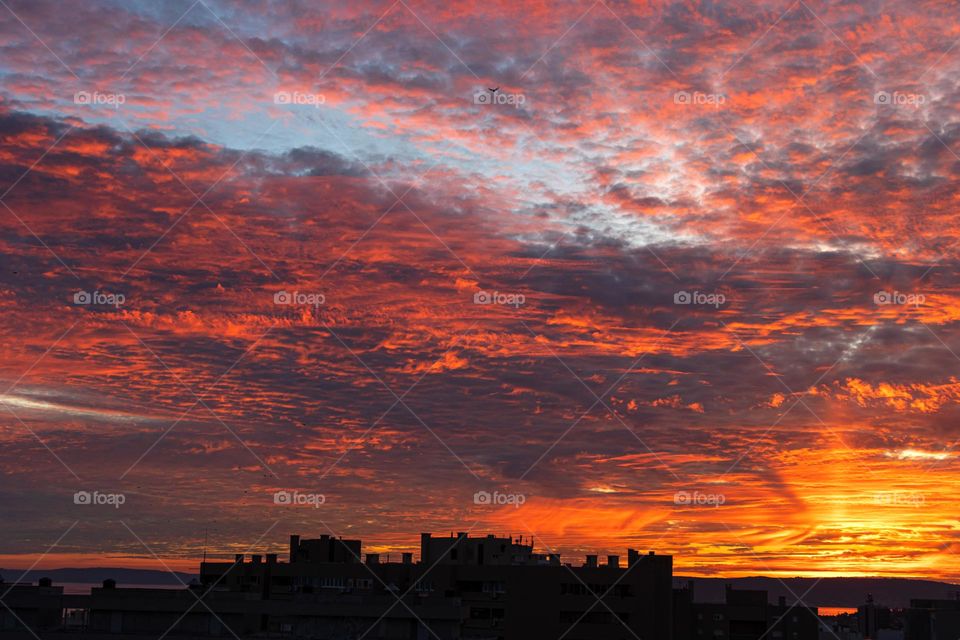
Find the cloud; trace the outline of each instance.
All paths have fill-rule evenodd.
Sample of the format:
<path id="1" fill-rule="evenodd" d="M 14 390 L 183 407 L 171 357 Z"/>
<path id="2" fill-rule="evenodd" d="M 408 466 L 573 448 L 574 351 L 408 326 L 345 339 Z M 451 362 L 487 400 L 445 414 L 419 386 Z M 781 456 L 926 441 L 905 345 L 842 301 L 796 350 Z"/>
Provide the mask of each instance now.
<path id="1" fill-rule="evenodd" d="M 182 558 L 198 554 L 197 530 L 214 528 L 223 549 L 252 543 L 277 513 L 270 497 L 279 487 L 323 492 L 329 523 L 384 549 L 407 548 L 412 531 L 456 529 L 466 521 L 520 531 L 519 517 L 563 553 L 628 546 L 671 549 L 684 572 L 753 573 L 751 551 L 772 571 L 793 575 L 815 560 L 825 573 L 860 572 L 960 576 L 937 548 L 952 535 L 948 489 L 952 485 L 960 288 L 956 276 L 956 60 L 947 52 L 956 38 L 947 7 L 934 3 L 773 7 L 667 3 L 575 5 L 458 2 L 449 6 L 275 3 L 13 3 L 1 18 L 4 87 L 0 93 L 0 300 L 4 407 L 1 491 L 19 498 L 9 553 L 36 554 L 36 540 L 59 537 L 77 483 L 130 490 L 130 522 L 157 534 L 156 550 Z M 76 561 L 110 552 L 133 562 L 143 549 L 93 517 L 62 550 Z M 521 511 L 477 511 L 470 496 L 496 486 L 530 496 Z M 723 493 L 722 509 L 677 508 L 677 491 Z M 474 93 L 497 85 L 512 104 L 475 104 Z M 923 494 L 925 513 L 876 495 Z M 77 303 L 78 292 L 123 298 L 123 304 Z M 309 517 L 294 513 L 289 526 L 310 529 Z M 474 302 L 480 290 L 498 294 L 490 304 Z"/>

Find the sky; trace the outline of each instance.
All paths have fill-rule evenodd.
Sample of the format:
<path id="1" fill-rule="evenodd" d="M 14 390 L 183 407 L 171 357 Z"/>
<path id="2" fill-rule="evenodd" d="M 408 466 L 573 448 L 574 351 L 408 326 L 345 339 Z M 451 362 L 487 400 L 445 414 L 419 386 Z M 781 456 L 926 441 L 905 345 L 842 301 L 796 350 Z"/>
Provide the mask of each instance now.
<path id="1" fill-rule="evenodd" d="M 577 563 L 586 553 L 624 553 L 627 547 L 673 554 L 676 573 L 691 575 L 886 575 L 960 580 L 960 526 L 956 506 L 960 404 L 959 172 L 960 26 L 956 3 L 906 0 L 746 2 L 319 2 L 248 0 L 143 2 L 3 0 L 0 4 L 0 424 L 0 567 L 116 566 L 193 569 L 202 554 L 284 551 L 289 533 L 361 538 L 370 552 L 416 551 L 420 532 L 513 535 Z"/>

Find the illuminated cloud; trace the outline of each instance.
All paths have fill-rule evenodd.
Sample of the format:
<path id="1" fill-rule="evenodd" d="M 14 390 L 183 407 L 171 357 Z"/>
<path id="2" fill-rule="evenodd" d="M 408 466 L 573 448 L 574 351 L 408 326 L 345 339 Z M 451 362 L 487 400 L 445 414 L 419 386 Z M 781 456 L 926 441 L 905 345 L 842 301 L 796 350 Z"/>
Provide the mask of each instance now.
<path id="1" fill-rule="evenodd" d="M 272 492 L 290 489 L 324 493 L 324 522 L 381 550 L 409 550 L 422 530 L 522 531 L 569 555 L 635 546 L 675 553 L 678 571 L 708 574 L 921 575 L 960 579 L 954 510 L 960 299 L 956 252 L 960 138 L 954 8 L 936 2 L 793 6 L 606 2 L 592 7 L 535 3 L 270 3 L 258 1 L 60 3 L 43 0 L 0 9 L 0 230 L 1 381 L 0 500 L 14 510 L 1 564 L 27 566 L 77 518 L 83 521 L 44 562 L 149 564 L 141 545 L 102 513 L 76 511 L 69 497 L 82 487 L 129 491 L 124 518 L 162 554 L 191 569 L 209 529 L 212 548 L 242 552 L 279 516 Z M 485 509 L 471 498 L 479 490 L 523 493 L 521 508 Z M 284 528 L 319 534 L 315 514 L 285 511 Z M 500 86 L 503 104 L 484 104 L 487 88 Z M 263 541 L 281 549 L 284 530 Z"/>

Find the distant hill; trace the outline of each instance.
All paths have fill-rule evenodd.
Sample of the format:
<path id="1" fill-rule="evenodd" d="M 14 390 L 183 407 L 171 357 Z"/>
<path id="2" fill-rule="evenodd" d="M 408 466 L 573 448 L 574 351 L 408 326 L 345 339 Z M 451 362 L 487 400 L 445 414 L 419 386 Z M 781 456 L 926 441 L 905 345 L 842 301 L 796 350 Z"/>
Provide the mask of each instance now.
<path id="1" fill-rule="evenodd" d="M 178 585 L 182 582 L 188 584 L 199 576 L 187 573 L 176 572 L 176 578 L 171 572 L 158 570 L 114 568 L 62 568 L 47 570 L 33 570 L 24 575 L 24 569 L 0 569 L 0 578 L 7 582 L 19 581 L 36 583 L 40 578 L 45 577 L 51 578 L 55 584 L 60 583 L 100 583 L 106 579 L 115 579 L 119 586 L 138 584 L 138 585 Z"/>
<path id="2" fill-rule="evenodd" d="M 724 578 L 693 578 L 674 576 L 674 587 L 684 587 L 690 579 L 694 581 L 694 600 L 700 602 L 723 602 L 724 585 L 731 584 L 734 588 L 767 590 L 770 601 L 774 603 L 783 595 L 789 603 L 794 603 L 799 596 L 808 606 L 833 607 L 855 607 L 864 603 L 868 594 L 872 594 L 876 603 L 896 608 L 909 606 L 910 599 L 931 598 L 942 599 L 953 598 L 960 589 L 960 585 L 930 580 L 891 578 L 824 578 L 817 582 L 817 578 L 785 578 L 781 580 L 768 577 Z"/>

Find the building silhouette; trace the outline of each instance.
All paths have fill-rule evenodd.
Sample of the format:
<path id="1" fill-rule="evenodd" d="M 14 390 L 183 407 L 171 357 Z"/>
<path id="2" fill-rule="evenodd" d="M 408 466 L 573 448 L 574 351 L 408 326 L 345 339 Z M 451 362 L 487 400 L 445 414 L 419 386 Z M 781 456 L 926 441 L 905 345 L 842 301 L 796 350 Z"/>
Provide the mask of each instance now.
<path id="1" fill-rule="evenodd" d="M 788 605 L 784 597 L 779 598 L 777 604 L 769 604 L 767 591 L 735 589 L 730 585 L 725 586 L 724 601 L 720 603 L 703 603 L 695 601 L 693 584 L 691 580 L 685 589 L 679 589 L 674 592 L 675 640 L 691 640 L 711 638 L 722 638 L 728 640 L 756 640 L 760 638 L 793 639 L 818 638 L 820 622 L 816 608 L 798 604 Z"/>
<path id="2" fill-rule="evenodd" d="M 905 640 L 955 640 L 960 637 L 960 596 L 953 599 L 914 599 L 910 601 L 910 607 L 905 611 L 906 629 Z"/>
<path id="3" fill-rule="evenodd" d="M 202 561 L 199 582 L 181 590 L 122 588 L 111 580 L 83 595 L 69 595 L 47 581 L 39 585 L 0 585 L 0 630 L 26 638 L 66 637 L 111 640 L 123 635 L 132 638 L 286 637 L 325 640 L 387 639 L 396 640 L 523 640 L 533 639 L 596 640 L 698 640 L 704 638 L 817 640 L 816 608 L 767 603 L 767 592 L 727 589 L 725 603 L 696 603 L 692 588 L 673 590 L 672 556 L 627 550 L 625 563 L 617 556 L 588 555 L 582 564 L 563 563 L 559 554 L 536 552 L 531 541 L 491 535 L 476 538 L 464 533 L 439 536 L 421 534 L 419 561 L 407 552 L 391 563 L 375 553 L 362 554 L 362 541 L 324 535 L 312 540 L 291 535 L 286 562 L 276 554 L 236 555 L 232 561 Z"/>

